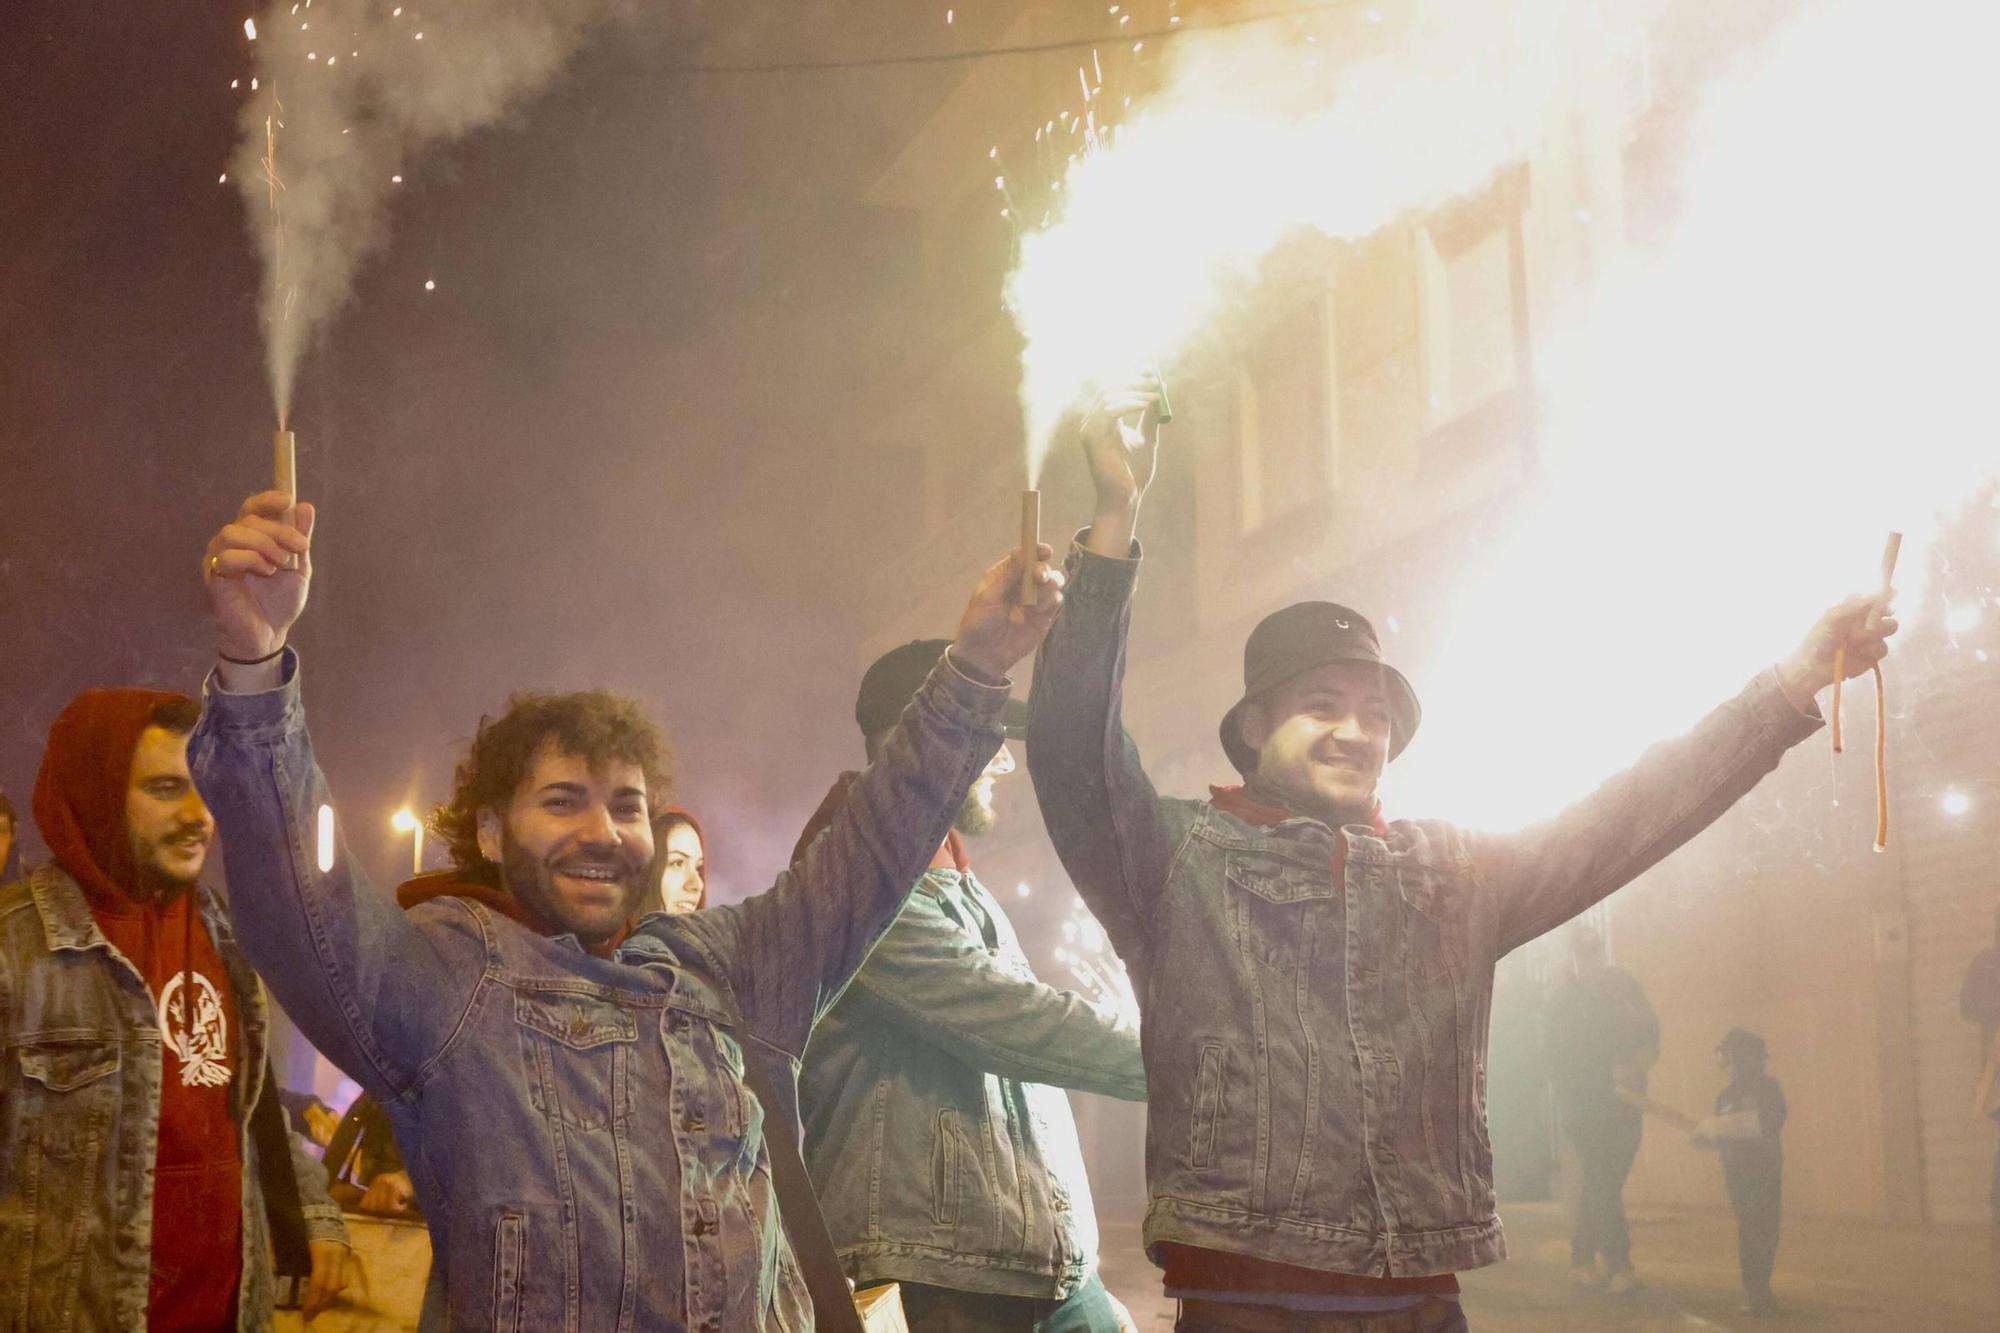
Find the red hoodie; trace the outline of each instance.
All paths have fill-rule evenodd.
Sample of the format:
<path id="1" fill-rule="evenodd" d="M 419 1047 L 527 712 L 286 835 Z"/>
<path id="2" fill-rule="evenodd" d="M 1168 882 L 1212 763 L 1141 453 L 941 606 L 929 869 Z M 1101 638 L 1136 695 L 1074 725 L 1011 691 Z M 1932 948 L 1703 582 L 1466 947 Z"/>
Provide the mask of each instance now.
<path id="1" fill-rule="evenodd" d="M 140 901 L 125 815 L 132 755 L 155 707 L 182 696 L 132 689 L 87 691 L 67 706 L 52 727 L 33 797 L 34 817 L 57 864 L 78 882 L 100 930 L 140 973 L 152 1000 L 161 1037 L 161 1090 L 154 1184 L 148 1328 L 154 1331 L 235 1328 L 242 1253 L 241 1133 L 231 1106 L 232 1085 L 243 1060 L 230 979 L 199 912 L 193 888 L 160 901 Z"/>

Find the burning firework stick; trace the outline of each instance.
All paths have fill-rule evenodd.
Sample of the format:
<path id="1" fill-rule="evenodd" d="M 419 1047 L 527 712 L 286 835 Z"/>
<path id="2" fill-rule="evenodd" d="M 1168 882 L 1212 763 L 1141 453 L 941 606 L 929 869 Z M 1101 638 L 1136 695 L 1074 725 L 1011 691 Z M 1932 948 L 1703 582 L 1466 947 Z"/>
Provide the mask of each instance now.
<path id="1" fill-rule="evenodd" d="M 1019 599 L 1024 607 L 1032 606 L 1039 600 L 1036 572 L 1039 561 L 1039 531 L 1040 499 L 1038 490 L 1030 489 L 1022 493 L 1020 550 L 1021 570 L 1019 589 Z"/>
<path id="2" fill-rule="evenodd" d="M 297 496 L 295 433 L 289 430 L 281 429 L 274 432 L 273 443 L 274 473 L 274 488 L 295 502 Z M 296 524 L 296 508 L 289 505 L 282 516 L 287 524 Z M 295 554 L 287 557 L 281 568 L 297 570 L 300 561 Z"/>

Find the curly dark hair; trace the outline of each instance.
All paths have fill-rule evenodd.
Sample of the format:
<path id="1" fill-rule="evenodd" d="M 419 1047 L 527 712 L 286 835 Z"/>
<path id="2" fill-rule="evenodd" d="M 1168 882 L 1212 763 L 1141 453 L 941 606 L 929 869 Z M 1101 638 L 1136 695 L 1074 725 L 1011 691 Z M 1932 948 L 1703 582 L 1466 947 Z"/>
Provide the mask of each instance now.
<path id="1" fill-rule="evenodd" d="M 497 882 L 498 867 L 483 856 L 477 844 L 478 814 L 483 809 L 504 811 L 528 773 L 533 757 L 545 741 L 552 739 L 561 751 L 584 758 L 594 771 L 611 761 L 632 762 L 643 771 L 650 804 L 664 801 L 672 785 L 672 755 L 667 736 L 635 700 L 605 689 L 557 695 L 528 693 L 511 696 L 506 711 L 498 719 L 483 718 L 465 757 L 457 768 L 451 801 L 436 808 L 430 821 L 433 831 L 446 842 L 452 862 L 462 875 L 485 882 Z"/>

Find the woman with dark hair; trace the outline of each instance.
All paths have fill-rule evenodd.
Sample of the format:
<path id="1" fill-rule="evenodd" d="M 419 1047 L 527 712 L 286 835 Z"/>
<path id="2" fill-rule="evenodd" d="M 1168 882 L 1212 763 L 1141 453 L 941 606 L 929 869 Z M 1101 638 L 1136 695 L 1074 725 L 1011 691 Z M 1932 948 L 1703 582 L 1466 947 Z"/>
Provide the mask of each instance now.
<path id="1" fill-rule="evenodd" d="M 670 806 L 660 811 L 652 820 L 655 857 L 649 881 L 653 889 L 641 903 L 641 912 L 663 911 L 669 914 L 681 914 L 698 910 L 708 905 L 705 875 L 705 836 L 696 818 L 685 809 Z"/>

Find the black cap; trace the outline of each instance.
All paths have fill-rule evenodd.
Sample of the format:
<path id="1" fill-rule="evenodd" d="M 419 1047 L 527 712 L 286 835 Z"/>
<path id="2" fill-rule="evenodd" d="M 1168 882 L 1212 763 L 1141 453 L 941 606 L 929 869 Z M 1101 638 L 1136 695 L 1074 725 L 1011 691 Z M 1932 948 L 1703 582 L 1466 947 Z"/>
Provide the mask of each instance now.
<path id="1" fill-rule="evenodd" d="M 1759 1065 L 1763 1064 L 1768 1056 L 1765 1040 L 1759 1034 L 1740 1028 L 1732 1028 L 1716 1046 L 1717 1052 L 1731 1058 Z"/>
<path id="2" fill-rule="evenodd" d="M 907 704 L 925 681 L 949 645 L 948 639 L 913 640 L 882 655 L 866 670 L 855 703 L 855 718 L 864 738 L 893 727 Z M 1008 738 L 1024 738 L 1028 709 L 1020 700 L 1009 699 L 1002 710 L 1002 728 Z"/>
<path id="3" fill-rule="evenodd" d="M 1383 660 L 1379 640 L 1371 624 L 1359 613 L 1336 603 L 1314 601 L 1297 603 L 1270 614 L 1255 627 L 1245 644 L 1243 697 L 1227 712 L 1220 726 L 1220 740 L 1231 762 L 1247 778 L 1255 773 L 1259 755 L 1240 735 L 1241 712 L 1251 701 L 1306 671 L 1334 662 L 1361 662 L 1381 668 L 1391 707 L 1392 727 L 1388 757 L 1391 761 L 1400 755 L 1418 728 L 1422 713 L 1415 692 L 1403 675 Z"/>

